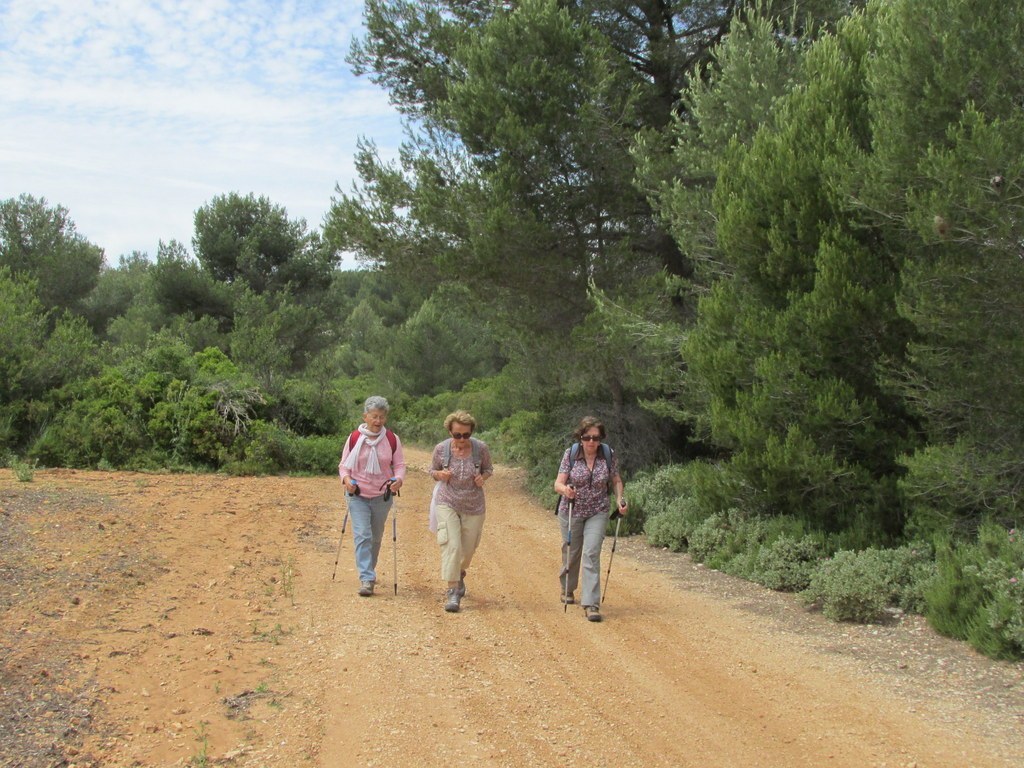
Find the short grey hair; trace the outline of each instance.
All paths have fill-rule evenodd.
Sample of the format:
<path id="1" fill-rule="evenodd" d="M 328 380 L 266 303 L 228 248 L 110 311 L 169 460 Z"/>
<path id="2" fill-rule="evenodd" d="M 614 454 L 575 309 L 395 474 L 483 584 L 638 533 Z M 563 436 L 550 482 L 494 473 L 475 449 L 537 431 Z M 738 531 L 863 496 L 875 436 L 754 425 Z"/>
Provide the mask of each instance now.
<path id="1" fill-rule="evenodd" d="M 373 410 L 380 410 L 386 413 L 389 412 L 390 407 L 387 399 L 382 396 L 371 396 L 366 399 L 364 406 L 364 413 L 368 413 Z"/>

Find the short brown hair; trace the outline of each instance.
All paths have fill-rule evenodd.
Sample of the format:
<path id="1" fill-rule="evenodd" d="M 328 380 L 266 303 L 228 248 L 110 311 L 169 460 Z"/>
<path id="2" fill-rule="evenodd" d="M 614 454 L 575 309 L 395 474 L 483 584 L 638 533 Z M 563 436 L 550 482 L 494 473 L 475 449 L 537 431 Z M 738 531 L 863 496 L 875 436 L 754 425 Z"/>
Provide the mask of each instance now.
<path id="1" fill-rule="evenodd" d="M 600 437 L 602 441 L 606 438 L 606 430 L 603 422 L 593 416 L 584 416 L 574 432 L 574 439 L 578 442 L 584 433 L 593 428 L 598 428 Z"/>

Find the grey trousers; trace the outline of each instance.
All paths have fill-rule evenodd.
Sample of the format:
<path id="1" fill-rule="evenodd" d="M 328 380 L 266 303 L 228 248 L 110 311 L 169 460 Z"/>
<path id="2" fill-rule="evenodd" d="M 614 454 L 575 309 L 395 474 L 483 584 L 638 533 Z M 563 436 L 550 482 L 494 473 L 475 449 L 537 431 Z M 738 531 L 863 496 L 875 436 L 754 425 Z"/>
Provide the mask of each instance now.
<path id="1" fill-rule="evenodd" d="M 558 515 L 562 537 L 562 570 L 560 576 L 561 588 L 563 595 L 568 587 L 568 593 L 574 593 L 580 581 L 580 573 L 582 565 L 582 592 L 578 601 L 582 606 L 600 606 L 600 556 L 609 516 L 607 512 L 584 518 L 573 517 L 571 523 L 571 537 L 567 512 L 562 511 Z"/>

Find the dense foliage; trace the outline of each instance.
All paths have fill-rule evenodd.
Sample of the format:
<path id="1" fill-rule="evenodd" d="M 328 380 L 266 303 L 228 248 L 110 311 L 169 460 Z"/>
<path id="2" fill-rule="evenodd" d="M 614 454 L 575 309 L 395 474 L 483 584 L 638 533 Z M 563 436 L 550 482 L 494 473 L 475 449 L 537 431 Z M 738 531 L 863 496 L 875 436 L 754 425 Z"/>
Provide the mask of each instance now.
<path id="1" fill-rule="evenodd" d="M 684 0 L 524 0 L 520 2 L 369 0 L 365 34 L 350 50 L 350 64 L 386 89 L 408 120 L 408 140 L 395 163 L 383 162 L 367 137 L 356 159 L 361 181 L 336 197 L 320 231 L 263 197 L 225 194 L 196 211 L 192 249 L 173 241 L 104 265 L 101 249 L 78 236 L 68 211 L 27 195 L 0 202 L 0 446 L 16 464 L 150 469 L 331 472 L 367 394 L 386 394 L 394 406 L 392 425 L 410 442 L 435 443 L 447 411 L 468 407 L 501 457 L 527 467 L 532 488 L 548 503 L 555 469 L 575 421 L 588 412 L 603 418 L 626 471 L 633 512 L 624 530 L 772 588 L 797 592 L 838 620 L 877 621 L 895 610 L 922 611 L 937 628 L 999 658 L 1024 656 L 1024 561 L 1019 533 L 1024 444 L 1024 302 L 1024 52 L 1004 41 L 1024 39 L 1024 9 L 994 0 L 898 0 L 861 4 L 834 0 L 752 5 Z M 365 269 L 340 271 L 339 254 L 357 254 Z"/>

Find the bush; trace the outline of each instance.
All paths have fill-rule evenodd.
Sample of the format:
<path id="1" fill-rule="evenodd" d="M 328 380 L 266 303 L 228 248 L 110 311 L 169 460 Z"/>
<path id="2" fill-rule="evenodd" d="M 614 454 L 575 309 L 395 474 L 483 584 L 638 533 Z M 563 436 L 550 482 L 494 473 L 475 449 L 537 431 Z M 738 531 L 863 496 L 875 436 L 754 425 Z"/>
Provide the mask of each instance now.
<path id="1" fill-rule="evenodd" d="M 938 548 L 936 575 L 925 590 L 926 616 L 933 627 L 942 634 L 969 642 L 974 648 L 993 658 L 1016 659 L 1024 656 L 1024 542 L 1016 529 L 1008 530 L 992 523 L 981 526 L 976 542 L 957 546 L 948 541 Z"/>
<path id="2" fill-rule="evenodd" d="M 962 440 L 951 446 L 930 446 L 905 459 L 907 474 L 900 482 L 900 490 L 908 501 L 909 513 L 908 529 L 915 535 L 933 540 L 938 536 L 974 536 L 980 524 L 987 519 L 1013 520 L 1015 512 L 1014 489 L 1020 485 L 1020 458 L 1012 452 L 1008 455 L 979 451 Z"/>
<path id="3" fill-rule="evenodd" d="M 731 524 L 729 512 L 718 512 L 707 517 L 698 524 L 691 532 L 689 538 L 689 549 L 690 553 L 696 561 L 706 563 L 717 553 L 721 553 L 727 548 L 731 535 Z"/>
<path id="4" fill-rule="evenodd" d="M 818 537 L 804 536 L 797 538 L 788 534 L 782 534 L 776 539 L 761 546 L 757 553 L 753 567 L 752 579 L 771 589 L 779 591 L 799 592 L 809 588 L 812 575 L 825 555 L 824 545 Z"/>
<path id="5" fill-rule="evenodd" d="M 34 478 L 34 472 L 36 468 L 36 461 L 30 463 L 24 460 L 15 457 L 11 457 L 8 462 L 9 467 L 11 468 L 16 478 L 20 482 L 31 482 Z"/>
<path id="6" fill-rule="evenodd" d="M 919 545 L 908 545 L 895 549 L 881 549 L 869 548 L 859 552 L 843 550 L 821 564 L 812 574 L 809 586 L 801 595 L 807 602 L 820 602 L 825 615 L 836 620 L 870 623 L 879 620 L 887 607 L 898 606 L 908 610 L 918 610 L 923 602 L 924 590 L 934 574 L 930 548 Z"/>
<path id="7" fill-rule="evenodd" d="M 689 496 L 688 465 L 675 464 L 638 472 L 631 480 L 628 497 L 630 508 L 630 515 L 635 515 L 643 520 L 649 520 L 665 512 L 681 497 Z"/>
<path id="8" fill-rule="evenodd" d="M 58 466 L 84 468 L 96 467 L 102 459 L 115 467 L 125 466 L 138 453 L 148 447 L 145 429 L 131 411 L 116 404 L 99 400 L 74 403 L 70 409 L 59 412 L 52 422 L 47 426 L 29 450 L 29 456 L 47 466 Z"/>
<path id="9" fill-rule="evenodd" d="M 691 554 L 710 567 L 749 580 L 755 580 L 757 556 L 762 546 L 779 535 L 791 523 L 789 518 L 770 518 L 741 511 L 737 509 L 730 509 L 723 513 L 716 513 L 705 519 L 691 534 Z"/>
<path id="10" fill-rule="evenodd" d="M 627 491 L 630 507 L 630 515 L 637 527 L 665 542 L 662 546 L 679 549 L 686 549 L 688 544 L 683 541 L 702 520 L 715 512 L 724 509 L 724 502 L 716 491 L 722 478 L 717 464 L 701 461 L 692 461 L 685 464 L 673 464 L 638 473 L 630 482 Z M 650 529 L 646 523 L 668 512 L 679 519 L 653 522 Z M 678 506 L 684 498 L 689 500 L 684 507 Z"/>
<path id="11" fill-rule="evenodd" d="M 926 606 L 925 592 L 936 573 L 934 550 L 929 544 L 921 542 L 914 542 L 894 549 L 884 550 L 888 557 L 889 578 L 892 588 L 889 599 L 892 604 L 906 611 L 923 614 Z"/>
<path id="12" fill-rule="evenodd" d="M 644 531 L 651 546 L 664 547 L 676 552 L 688 550 L 689 540 L 694 529 L 703 522 L 704 514 L 692 497 L 681 496 L 674 499 L 663 512 L 647 519 L 644 525 Z"/>
<path id="13" fill-rule="evenodd" d="M 844 549 L 825 562 L 812 574 L 809 586 L 801 595 L 807 602 L 820 602 L 823 614 L 833 620 L 869 623 L 880 619 L 888 603 L 889 587 L 876 550 L 865 550 L 859 553 Z"/>
<path id="14" fill-rule="evenodd" d="M 291 444 L 291 437 L 285 430 L 274 424 L 259 420 L 252 423 L 243 441 L 242 458 L 238 460 L 227 462 L 224 468 L 229 474 L 273 474 L 288 470 L 292 467 Z"/>
<path id="15" fill-rule="evenodd" d="M 291 457 L 291 469 L 301 472 L 306 472 L 319 475 L 332 475 L 337 473 L 341 454 L 346 436 L 313 436 L 309 437 L 292 437 L 289 453 Z"/>

